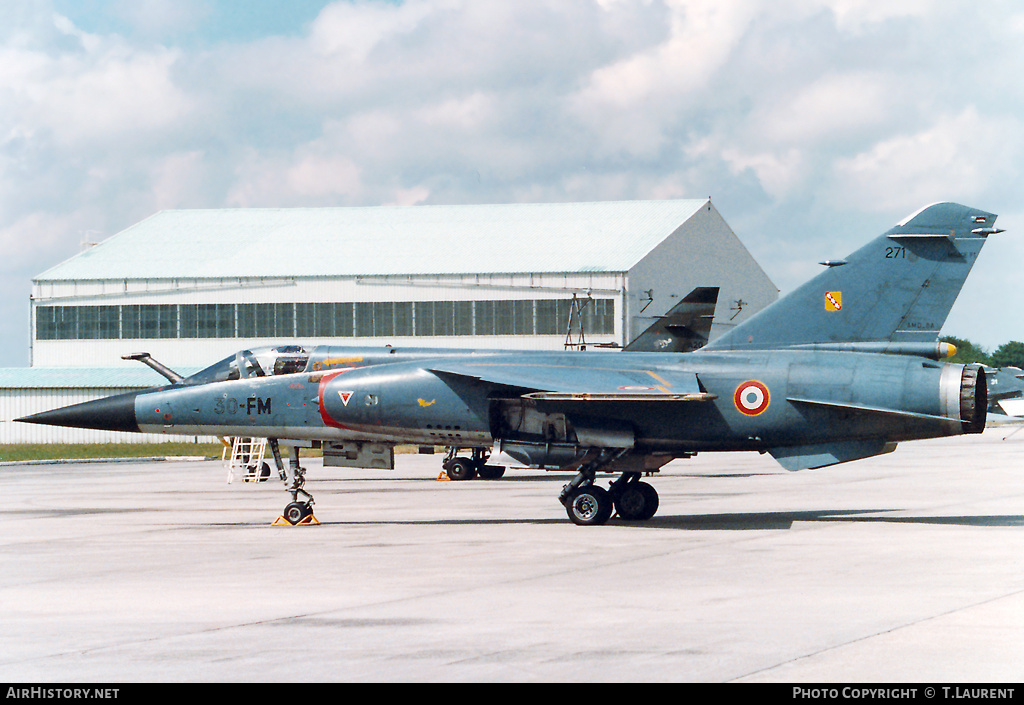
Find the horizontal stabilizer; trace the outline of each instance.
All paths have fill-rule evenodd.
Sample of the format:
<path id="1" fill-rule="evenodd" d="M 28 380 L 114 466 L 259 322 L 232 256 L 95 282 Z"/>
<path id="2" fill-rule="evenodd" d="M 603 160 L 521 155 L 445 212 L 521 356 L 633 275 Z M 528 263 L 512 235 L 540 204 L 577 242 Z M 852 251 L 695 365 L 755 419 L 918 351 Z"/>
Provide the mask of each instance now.
<path id="1" fill-rule="evenodd" d="M 785 470 L 794 471 L 823 467 L 891 452 L 896 449 L 896 444 L 879 439 L 870 439 L 853 441 L 835 442 L 799 446 L 772 448 L 768 451 Z"/>

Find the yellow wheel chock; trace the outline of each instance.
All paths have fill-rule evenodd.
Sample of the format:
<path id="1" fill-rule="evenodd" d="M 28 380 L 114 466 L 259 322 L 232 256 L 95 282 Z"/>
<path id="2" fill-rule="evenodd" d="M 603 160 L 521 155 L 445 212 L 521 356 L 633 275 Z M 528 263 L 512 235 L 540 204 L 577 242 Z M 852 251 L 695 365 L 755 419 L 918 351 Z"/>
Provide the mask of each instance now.
<path id="1" fill-rule="evenodd" d="M 311 514 L 301 519 L 297 524 L 292 524 L 285 519 L 283 515 L 278 517 L 272 524 L 272 526 L 287 526 L 318 525 L 321 523 Z"/>

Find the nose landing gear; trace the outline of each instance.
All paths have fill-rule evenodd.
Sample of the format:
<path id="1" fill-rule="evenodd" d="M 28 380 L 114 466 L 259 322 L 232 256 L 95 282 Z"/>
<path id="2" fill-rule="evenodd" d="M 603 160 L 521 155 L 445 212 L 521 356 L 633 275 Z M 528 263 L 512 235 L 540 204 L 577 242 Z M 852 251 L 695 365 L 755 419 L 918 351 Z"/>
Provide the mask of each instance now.
<path id="1" fill-rule="evenodd" d="M 313 508 L 314 500 L 311 494 L 303 489 L 305 481 L 305 470 L 299 465 L 299 447 L 292 447 L 289 462 L 290 473 L 286 471 L 280 452 L 278 440 L 270 439 L 269 443 L 277 466 L 280 478 L 286 486 L 286 490 L 290 492 L 292 500 L 285 508 L 282 515 L 272 524 L 276 526 L 289 525 L 315 525 L 320 523 L 313 514 Z M 305 500 L 299 499 L 300 494 Z"/>

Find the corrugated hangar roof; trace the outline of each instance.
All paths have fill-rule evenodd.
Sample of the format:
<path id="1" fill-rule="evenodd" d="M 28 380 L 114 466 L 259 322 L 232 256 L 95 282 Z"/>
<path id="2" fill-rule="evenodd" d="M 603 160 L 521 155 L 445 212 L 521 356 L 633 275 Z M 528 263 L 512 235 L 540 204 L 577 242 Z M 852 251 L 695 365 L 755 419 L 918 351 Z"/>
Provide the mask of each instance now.
<path id="1" fill-rule="evenodd" d="M 37 276 L 34 281 L 103 279 L 406 275 L 536 272 L 626 272 L 709 201 L 685 200 L 442 206 L 179 210 L 162 211 Z"/>

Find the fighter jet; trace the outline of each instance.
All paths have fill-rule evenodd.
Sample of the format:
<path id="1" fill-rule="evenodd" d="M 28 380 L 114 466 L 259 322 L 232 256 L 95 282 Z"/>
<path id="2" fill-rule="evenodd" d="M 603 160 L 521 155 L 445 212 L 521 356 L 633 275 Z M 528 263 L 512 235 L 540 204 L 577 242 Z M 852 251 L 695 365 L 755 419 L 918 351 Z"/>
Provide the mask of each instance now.
<path id="1" fill-rule="evenodd" d="M 572 522 L 581 525 L 604 525 L 615 511 L 622 520 L 642 521 L 652 518 L 660 505 L 656 490 L 641 478 L 674 459 L 712 451 L 756 451 L 770 454 L 788 470 L 816 468 L 890 452 L 899 442 L 983 431 L 988 403 L 983 367 L 941 362 L 955 350 L 936 338 L 987 237 L 996 232 L 994 214 L 952 203 L 937 203 L 920 210 L 842 260 L 827 261 L 824 272 L 709 344 L 692 353 L 622 352 L 478 352 L 377 350 L 354 355 L 352 348 L 290 346 L 238 353 L 190 377 L 160 387 L 74 405 L 21 419 L 32 423 L 155 433 L 270 437 L 278 469 L 292 497 L 282 516 L 292 525 L 310 520 L 313 503 L 295 452 L 286 473 L 277 445 L 320 442 L 326 457 L 366 467 L 392 464 L 394 444 L 494 447 L 529 466 L 575 472 L 558 497 Z M 606 489 L 596 484 L 599 472 L 619 475 Z"/>
<path id="2" fill-rule="evenodd" d="M 1001 422 L 1005 423 L 1010 422 L 1019 423 L 1024 422 L 1024 371 L 1016 367 L 993 368 L 985 367 L 989 390 L 989 402 L 988 413 L 994 415 Z"/>

